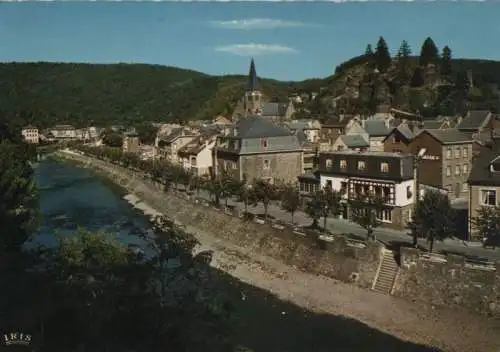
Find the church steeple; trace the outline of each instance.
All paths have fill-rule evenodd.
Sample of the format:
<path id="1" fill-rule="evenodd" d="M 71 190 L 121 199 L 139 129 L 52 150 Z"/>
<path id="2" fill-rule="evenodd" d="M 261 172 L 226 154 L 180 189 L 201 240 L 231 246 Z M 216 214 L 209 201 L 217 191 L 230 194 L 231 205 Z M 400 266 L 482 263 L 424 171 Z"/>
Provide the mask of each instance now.
<path id="1" fill-rule="evenodd" d="M 260 86 L 257 75 L 255 65 L 253 57 L 251 60 L 248 78 L 248 81 L 246 89 L 248 91 L 258 91 L 260 90 Z"/>

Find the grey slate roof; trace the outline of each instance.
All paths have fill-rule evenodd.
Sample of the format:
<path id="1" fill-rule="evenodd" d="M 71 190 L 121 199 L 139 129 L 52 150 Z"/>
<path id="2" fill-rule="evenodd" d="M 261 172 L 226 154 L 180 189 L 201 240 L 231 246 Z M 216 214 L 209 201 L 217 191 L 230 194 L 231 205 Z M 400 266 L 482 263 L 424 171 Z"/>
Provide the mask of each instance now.
<path id="1" fill-rule="evenodd" d="M 438 129 L 426 129 L 422 131 L 428 133 L 442 144 L 453 144 L 469 142 L 473 143 L 472 133 L 462 132 L 456 129 L 446 129 L 442 130 Z"/>
<path id="2" fill-rule="evenodd" d="M 425 120 L 424 122 L 423 120 L 423 125 L 424 129 L 438 129 L 442 126 L 443 122 L 442 121 L 432 120 Z"/>
<path id="3" fill-rule="evenodd" d="M 262 138 L 271 137 L 288 136 L 292 135 L 290 132 L 283 128 L 278 126 L 267 120 L 261 117 L 257 116 L 253 116 L 241 119 L 236 126 L 238 132 L 237 136 L 240 138 Z"/>
<path id="4" fill-rule="evenodd" d="M 471 170 L 468 182 L 473 185 L 496 186 L 500 186 L 500 172 L 491 172 L 490 168 L 490 164 L 497 162 L 500 155 L 500 140 L 496 140 L 488 147 L 483 148 L 478 156 L 474 159 L 474 163 Z"/>
<path id="5" fill-rule="evenodd" d="M 172 129 L 171 133 L 165 136 L 160 137 L 160 140 L 169 143 L 173 142 L 176 138 L 182 135 L 182 134 L 185 129 L 184 127 L 178 127 L 180 128 L 176 128 Z M 186 131 L 185 135 L 194 135 L 194 134 L 187 131 Z"/>
<path id="6" fill-rule="evenodd" d="M 341 135 L 340 137 L 343 143 L 349 148 L 354 148 L 369 147 L 369 142 L 360 135 Z"/>
<path id="7" fill-rule="evenodd" d="M 390 132 L 390 130 L 386 124 L 385 121 L 381 120 L 368 120 L 364 122 L 364 127 L 363 125 L 364 130 L 368 133 L 370 137 L 380 137 L 387 136 Z"/>
<path id="8" fill-rule="evenodd" d="M 409 140 L 413 139 L 418 133 L 420 131 L 419 129 L 415 127 L 413 131 L 410 128 L 407 124 L 401 124 L 395 128 L 403 135 L 403 136 Z"/>
<path id="9" fill-rule="evenodd" d="M 457 127 L 457 129 L 462 130 L 472 130 L 479 129 L 485 122 L 490 113 L 488 110 L 470 110 L 467 115 Z"/>
<path id="10" fill-rule="evenodd" d="M 285 115 L 288 104 L 286 103 L 280 103 L 275 102 L 271 103 L 264 103 L 262 106 L 262 111 L 261 115 L 265 117 L 266 116 L 283 116 Z"/>

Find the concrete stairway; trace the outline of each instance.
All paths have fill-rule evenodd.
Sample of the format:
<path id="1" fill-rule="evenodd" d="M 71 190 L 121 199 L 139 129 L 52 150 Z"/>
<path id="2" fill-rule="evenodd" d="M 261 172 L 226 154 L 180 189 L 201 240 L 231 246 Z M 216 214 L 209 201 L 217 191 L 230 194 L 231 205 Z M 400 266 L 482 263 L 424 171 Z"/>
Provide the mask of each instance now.
<path id="1" fill-rule="evenodd" d="M 398 272 L 399 268 L 394 258 L 394 254 L 392 251 L 384 249 L 383 256 L 376 275 L 372 288 L 373 291 L 386 294 L 391 294 L 392 289 Z"/>

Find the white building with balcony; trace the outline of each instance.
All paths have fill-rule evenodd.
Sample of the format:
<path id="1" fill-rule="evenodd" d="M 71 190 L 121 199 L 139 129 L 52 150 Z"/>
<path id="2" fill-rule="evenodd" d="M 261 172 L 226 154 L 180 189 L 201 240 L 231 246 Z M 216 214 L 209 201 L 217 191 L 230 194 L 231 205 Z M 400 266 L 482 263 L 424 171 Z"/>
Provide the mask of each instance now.
<path id="1" fill-rule="evenodd" d="M 319 188 L 329 187 L 334 190 L 341 192 L 343 198 L 342 217 L 349 220 L 349 201 L 361 195 L 373 194 L 385 199 L 385 208 L 379 212 L 378 217 L 384 226 L 399 229 L 404 229 L 410 221 L 415 200 L 415 192 L 416 184 L 414 176 L 414 160 L 412 155 L 406 155 L 398 153 L 376 152 L 359 152 L 346 150 L 335 152 L 321 153 L 319 157 Z"/>

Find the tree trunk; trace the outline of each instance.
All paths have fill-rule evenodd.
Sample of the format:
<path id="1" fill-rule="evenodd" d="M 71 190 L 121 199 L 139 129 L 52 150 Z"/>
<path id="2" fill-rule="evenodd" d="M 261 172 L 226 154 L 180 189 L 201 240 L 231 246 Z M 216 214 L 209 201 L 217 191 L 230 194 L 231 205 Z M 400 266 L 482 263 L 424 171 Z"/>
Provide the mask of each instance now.
<path id="1" fill-rule="evenodd" d="M 325 214 L 323 221 L 323 226 L 324 224 L 323 229 L 323 231 L 326 232 L 327 230 L 326 225 L 327 227 L 327 217 Z"/>
<path id="2" fill-rule="evenodd" d="M 295 211 L 292 211 L 291 213 L 291 217 L 292 227 L 294 224 L 294 215 Z"/>
<path id="3" fill-rule="evenodd" d="M 367 230 L 367 240 L 371 239 L 372 237 L 373 230 L 370 226 Z"/>
<path id="4" fill-rule="evenodd" d="M 431 253 L 433 252 L 434 240 L 433 236 L 432 235 L 429 239 L 429 252 Z"/>
<path id="5" fill-rule="evenodd" d="M 268 203 L 264 203 L 263 206 L 264 204 L 264 215 L 265 221 L 267 221 L 268 205 Z"/>

